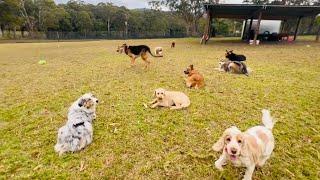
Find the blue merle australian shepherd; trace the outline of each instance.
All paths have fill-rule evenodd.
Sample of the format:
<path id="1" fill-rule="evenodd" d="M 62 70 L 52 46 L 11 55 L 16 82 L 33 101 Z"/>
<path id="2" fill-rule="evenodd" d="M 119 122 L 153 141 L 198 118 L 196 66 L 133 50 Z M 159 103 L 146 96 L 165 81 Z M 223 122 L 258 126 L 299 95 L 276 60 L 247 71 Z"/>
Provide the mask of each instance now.
<path id="1" fill-rule="evenodd" d="M 68 120 L 66 124 L 58 130 L 58 134 L 57 143 L 54 148 L 56 152 L 60 155 L 67 152 L 74 152 L 79 151 L 83 149 L 92 142 L 93 138 L 93 127 L 92 125 L 93 121 L 96 117 L 96 106 L 98 103 L 98 99 L 91 93 L 87 93 L 82 96 L 72 104 L 72 105 L 69 109 L 68 116 Z"/>

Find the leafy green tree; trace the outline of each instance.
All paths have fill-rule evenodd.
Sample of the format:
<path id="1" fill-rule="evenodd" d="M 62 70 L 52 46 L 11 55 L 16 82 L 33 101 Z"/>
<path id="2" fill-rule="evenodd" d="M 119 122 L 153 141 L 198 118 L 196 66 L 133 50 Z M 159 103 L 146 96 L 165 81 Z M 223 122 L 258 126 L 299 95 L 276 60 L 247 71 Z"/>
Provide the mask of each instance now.
<path id="1" fill-rule="evenodd" d="M 93 26 L 92 20 L 90 14 L 88 12 L 84 11 L 81 11 L 77 13 L 77 17 L 75 19 L 76 28 L 81 32 L 87 33 L 88 32 L 91 30 L 92 30 Z"/>
<path id="2" fill-rule="evenodd" d="M 8 27 L 10 33 L 10 29 L 13 29 L 14 31 L 14 37 L 16 28 L 22 24 L 22 19 L 19 15 L 19 1 L 17 0 L 4 0 L 1 2 L 0 0 L 0 27 L 1 33 L 3 36 L 5 28 L 6 27 Z"/>
<path id="3" fill-rule="evenodd" d="M 196 35 L 198 31 L 198 23 L 203 14 L 203 4 L 206 0 L 179 0 L 181 1 L 173 0 L 160 0 L 158 1 L 151 1 L 150 3 L 152 7 L 158 7 L 160 3 L 160 5 L 164 5 L 168 6 L 170 10 L 177 12 L 185 20 L 187 27 L 186 27 L 189 32 L 190 30 L 192 35 Z"/>

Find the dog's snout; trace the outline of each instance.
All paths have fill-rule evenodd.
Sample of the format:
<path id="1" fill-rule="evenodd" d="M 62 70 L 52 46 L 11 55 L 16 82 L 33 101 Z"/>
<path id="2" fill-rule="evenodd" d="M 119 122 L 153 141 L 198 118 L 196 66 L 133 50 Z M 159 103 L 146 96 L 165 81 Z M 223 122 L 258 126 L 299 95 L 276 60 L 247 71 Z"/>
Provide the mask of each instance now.
<path id="1" fill-rule="evenodd" d="M 97 101 L 96 99 L 96 103 L 99 103 L 98 99 Z"/>
<path id="2" fill-rule="evenodd" d="M 236 154 L 237 153 L 237 149 L 233 148 L 231 148 L 231 152 L 232 154 Z"/>

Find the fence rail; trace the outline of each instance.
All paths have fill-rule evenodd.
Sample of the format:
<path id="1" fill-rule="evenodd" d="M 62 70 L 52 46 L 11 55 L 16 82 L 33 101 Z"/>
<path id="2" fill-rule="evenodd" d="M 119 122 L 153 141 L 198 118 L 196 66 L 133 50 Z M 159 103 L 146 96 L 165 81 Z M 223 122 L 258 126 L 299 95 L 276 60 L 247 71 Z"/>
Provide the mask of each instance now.
<path id="1" fill-rule="evenodd" d="M 35 32 L 33 33 L 33 37 L 30 37 L 28 32 L 23 32 L 23 33 L 19 31 L 13 32 L 14 31 L 4 32 L 2 35 L 0 31 L 0 39 L 38 39 L 59 40 L 86 39 L 131 39 L 154 38 L 180 38 L 187 37 L 187 36 L 186 32 L 180 31 L 158 32 L 137 32 L 113 31 L 107 32 L 109 31 L 102 31 L 80 32 L 65 32 L 57 31 L 39 32 Z"/>

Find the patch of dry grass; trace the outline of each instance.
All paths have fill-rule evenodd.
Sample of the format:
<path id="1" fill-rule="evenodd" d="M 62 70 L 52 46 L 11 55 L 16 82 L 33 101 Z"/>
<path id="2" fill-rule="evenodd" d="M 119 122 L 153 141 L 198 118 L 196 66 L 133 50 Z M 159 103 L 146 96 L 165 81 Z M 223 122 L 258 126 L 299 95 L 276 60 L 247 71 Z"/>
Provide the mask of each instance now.
<path id="1" fill-rule="evenodd" d="M 0 178 L 96 178 L 109 177 L 143 179 L 209 178 L 218 179 L 238 179 L 244 171 L 228 165 L 224 171 L 220 172 L 215 169 L 213 163 L 220 155 L 209 150 L 225 128 L 235 124 L 243 130 L 260 123 L 262 108 L 269 108 L 272 114 L 278 121 L 274 129 L 276 148 L 271 158 L 263 168 L 255 172 L 254 179 L 316 179 L 320 177 L 319 126 L 320 78 L 320 44 L 309 42 L 299 42 L 288 45 L 263 45 L 255 47 L 227 40 L 209 42 L 208 46 L 200 46 L 197 39 L 177 39 L 177 48 L 169 49 L 171 40 L 165 39 L 157 40 L 127 40 L 128 44 L 146 44 L 152 47 L 163 46 L 165 58 L 150 58 L 152 62 L 150 70 L 144 70 L 142 60 L 137 60 L 137 66 L 132 68 L 128 57 L 115 53 L 116 47 L 124 41 L 102 41 L 47 43 L 0 44 L 0 134 Z M 81 95 L 89 91 L 95 92 L 101 103 L 97 110 L 98 118 L 94 125 L 94 142 L 82 152 L 59 157 L 54 151 L 53 147 L 56 142 L 57 129 L 65 123 L 67 110 L 71 103 Z M 153 90 L 159 87 L 182 91 L 189 95 L 192 103 L 188 110 L 172 111 L 165 109 L 146 109 L 142 104 L 152 99 Z M 214 70 L 227 48 L 246 55 L 248 66 L 254 71 L 250 77 L 222 73 Z M 183 80 L 183 69 L 192 63 L 205 77 L 207 87 L 198 91 L 185 88 Z M 40 58 L 48 60 L 46 65 L 37 64 Z"/>

